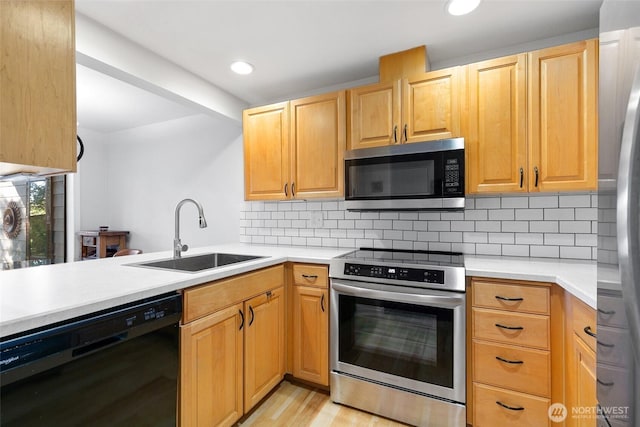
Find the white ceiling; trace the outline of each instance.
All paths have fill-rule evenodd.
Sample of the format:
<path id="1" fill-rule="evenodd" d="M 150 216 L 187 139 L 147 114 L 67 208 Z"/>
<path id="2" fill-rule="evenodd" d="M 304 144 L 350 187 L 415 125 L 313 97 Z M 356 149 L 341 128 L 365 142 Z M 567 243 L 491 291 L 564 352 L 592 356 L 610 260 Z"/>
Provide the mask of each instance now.
<path id="1" fill-rule="evenodd" d="M 89 68 L 78 64 L 76 68 L 77 96 L 77 119 L 79 127 L 85 128 L 104 133 L 110 133 L 196 114 L 194 110 L 142 89 Z"/>
<path id="2" fill-rule="evenodd" d="M 464 17 L 449 16 L 445 11 L 446 0 L 407 1 L 371 0 L 260 1 L 178 0 L 76 0 L 77 11 L 253 105 L 258 105 L 297 96 L 324 88 L 377 75 L 378 56 L 425 44 L 433 69 L 458 63 L 480 52 L 505 51 L 508 47 L 598 27 L 599 0 L 484 0 L 476 11 Z M 255 65 L 255 72 L 248 76 L 237 76 L 229 70 L 229 64 L 239 58 Z M 146 109 L 166 111 L 147 96 Z M 83 96 L 83 76 L 79 73 L 78 97 Z M 85 115 L 79 102 L 79 117 Z M 187 113 L 177 109 L 179 115 Z"/>

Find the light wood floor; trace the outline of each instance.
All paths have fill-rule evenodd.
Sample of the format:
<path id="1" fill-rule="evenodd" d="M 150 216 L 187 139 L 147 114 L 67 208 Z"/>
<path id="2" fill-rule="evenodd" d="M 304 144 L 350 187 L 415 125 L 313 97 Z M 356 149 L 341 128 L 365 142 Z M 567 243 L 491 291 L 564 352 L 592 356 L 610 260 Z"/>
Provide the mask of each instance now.
<path id="1" fill-rule="evenodd" d="M 243 427 L 290 426 L 290 427 L 367 426 L 383 427 L 406 426 L 400 423 L 351 408 L 333 403 L 326 392 L 291 383 L 284 380 L 269 397 L 251 414 L 237 425 Z"/>

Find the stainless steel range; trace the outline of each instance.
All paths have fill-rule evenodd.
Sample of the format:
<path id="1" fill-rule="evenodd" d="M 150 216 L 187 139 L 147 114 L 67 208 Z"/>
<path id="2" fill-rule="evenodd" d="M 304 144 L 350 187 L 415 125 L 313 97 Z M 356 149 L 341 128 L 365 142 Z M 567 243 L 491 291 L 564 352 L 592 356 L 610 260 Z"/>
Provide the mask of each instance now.
<path id="1" fill-rule="evenodd" d="M 414 425 L 427 426 L 466 426 L 465 392 L 465 273 L 463 255 L 458 253 L 368 249 L 362 248 L 332 260 L 330 266 L 331 288 L 330 344 L 331 368 L 331 397 L 334 401 Z"/>

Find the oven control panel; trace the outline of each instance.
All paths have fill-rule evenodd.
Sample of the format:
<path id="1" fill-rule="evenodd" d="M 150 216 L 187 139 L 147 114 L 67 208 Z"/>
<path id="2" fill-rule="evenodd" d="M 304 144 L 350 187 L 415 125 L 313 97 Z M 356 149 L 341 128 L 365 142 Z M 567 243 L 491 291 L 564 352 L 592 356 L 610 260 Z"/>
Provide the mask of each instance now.
<path id="1" fill-rule="evenodd" d="M 344 275 L 373 278 L 393 280 L 398 280 L 437 284 L 444 284 L 444 271 L 440 270 L 415 268 L 399 267 L 383 266 L 363 264 L 346 263 L 344 269 Z"/>

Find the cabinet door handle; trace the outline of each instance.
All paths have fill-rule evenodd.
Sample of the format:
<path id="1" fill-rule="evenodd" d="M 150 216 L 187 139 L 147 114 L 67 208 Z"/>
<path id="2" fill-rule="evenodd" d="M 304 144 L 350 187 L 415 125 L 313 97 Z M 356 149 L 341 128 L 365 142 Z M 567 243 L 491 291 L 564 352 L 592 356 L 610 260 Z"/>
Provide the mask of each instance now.
<path id="1" fill-rule="evenodd" d="M 612 344 L 606 343 L 596 340 L 596 344 L 603 347 L 608 348 L 614 348 L 615 346 L 615 344 Z"/>
<path id="2" fill-rule="evenodd" d="M 320 305 L 321 303 L 321 308 L 322 312 L 325 312 L 324 303 L 325 297 L 324 292 L 322 295 Z"/>
<path id="3" fill-rule="evenodd" d="M 614 382 L 603 382 L 602 380 L 598 379 L 597 378 L 597 383 L 601 385 L 606 387 L 610 387 L 614 385 L 616 383 Z"/>
<path id="4" fill-rule="evenodd" d="M 396 125 L 394 125 L 393 132 L 393 142 L 394 144 L 398 143 L 398 139 L 397 134 L 398 126 Z"/>
<path id="5" fill-rule="evenodd" d="M 520 177 L 520 182 L 519 187 L 522 188 L 523 188 L 524 172 L 523 168 L 522 167 L 519 169 Z"/>
<path id="6" fill-rule="evenodd" d="M 295 183 L 292 183 L 291 188 L 292 193 L 292 197 L 295 197 Z"/>
<path id="7" fill-rule="evenodd" d="M 251 316 L 249 323 L 249 326 L 251 326 L 254 321 L 255 317 L 254 311 L 252 307 L 253 306 L 249 306 L 249 308 Z"/>
<path id="8" fill-rule="evenodd" d="M 245 320 L 244 315 L 242 311 L 243 310 L 239 310 L 239 313 L 241 317 L 241 323 L 239 329 L 240 330 L 242 330 L 244 325 Z"/>
<path id="9" fill-rule="evenodd" d="M 312 275 L 302 274 L 302 277 L 306 279 L 312 279 L 314 280 L 318 278 L 318 275 Z"/>
<path id="10" fill-rule="evenodd" d="M 505 363 L 512 364 L 522 364 L 525 362 L 523 361 L 514 361 L 502 358 L 503 357 L 497 356 L 495 358 L 500 361 Z"/>
<path id="11" fill-rule="evenodd" d="M 284 188 L 284 192 L 286 197 L 288 197 L 288 183 L 285 183 Z"/>
<path id="12" fill-rule="evenodd" d="M 497 323 L 495 325 L 496 327 L 508 330 L 523 330 L 524 328 L 525 327 L 517 326 L 507 326 Z"/>
<path id="13" fill-rule="evenodd" d="M 585 326 L 583 330 L 586 334 L 592 337 L 597 339 L 597 334 L 592 331 L 590 326 Z"/>
<path id="14" fill-rule="evenodd" d="M 498 405 L 509 410 L 516 411 L 521 411 L 525 409 L 524 407 L 512 407 L 502 403 L 503 402 L 497 401 L 496 402 Z"/>
<path id="15" fill-rule="evenodd" d="M 405 123 L 403 131 L 404 137 L 404 142 L 407 142 L 408 140 L 408 125 L 406 124 Z"/>
<path id="16" fill-rule="evenodd" d="M 514 298 L 504 297 L 497 295 L 496 294 L 495 298 L 502 301 L 515 302 L 523 301 L 524 299 L 521 297 Z"/>
<path id="17" fill-rule="evenodd" d="M 616 311 L 614 310 L 605 310 L 598 308 L 597 311 L 602 314 L 605 315 L 612 315 L 616 314 Z"/>
<path id="18" fill-rule="evenodd" d="M 535 168 L 534 166 L 535 182 L 534 186 L 537 187 L 538 187 L 539 175 L 539 171 L 537 165 Z"/>

